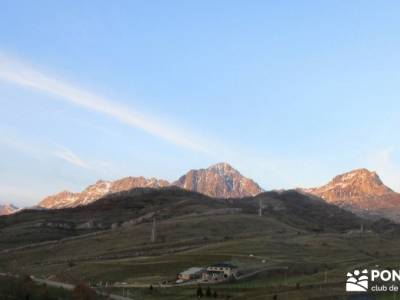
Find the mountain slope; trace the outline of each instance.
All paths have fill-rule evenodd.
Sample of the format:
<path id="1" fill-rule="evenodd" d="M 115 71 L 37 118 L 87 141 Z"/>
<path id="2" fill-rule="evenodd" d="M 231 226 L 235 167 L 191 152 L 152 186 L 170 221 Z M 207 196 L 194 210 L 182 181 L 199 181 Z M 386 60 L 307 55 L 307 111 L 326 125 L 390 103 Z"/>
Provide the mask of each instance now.
<path id="1" fill-rule="evenodd" d="M 323 186 L 317 188 L 303 189 L 303 191 L 320 197 L 329 203 L 334 204 L 358 214 L 367 217 L 375 217 L 373 218 L 385 217 L 400 223 L 400 194 L 395 192 L 385 185 L 377 174 L 366 169 L 357 169 L 334 177 L 330 182 Z"/>
<path id="2" fill-rule="evenodd" d="M 284 228 L 290 227 L 293 231 L 297 230 L 311 232 L 340 232 L 358 228 L 363 221 L 353 214 L 312 196 L 308 196 L 295 191 L 275 192 L 262 193 L 254 197 L 227 199 L 212 198 L 201 194 L 184 190 L 179 188 L 168 187 L 159 189 L 135 189 L 107 195 L 103 198 L 84 206 L 54 210 L 24 210 L 17 214 L 0 218 L 0 230 L 1 234 L 0 245 L 2 249 L 77 236 L 81 236 L 100 231 L 124 230 L 130 228 L 143 227 L 150 231 L 152 222 L 155 218 L 160 225 L 160 230 L 163 231 L 163 224 L 168 224 L 174 220 L 180 220 L 182 229 L 189 238 L 197 230 L 208 230 L 207 225 L 203 228 L 193 225 L 193 220 L 203 217 L 205 224 L 215 222 L 219 224 L 217 230 L 220 238 L 236 233 L 227 227 L 223 221 L 227 218 L 243 219 L 242 223 L 235 225 L 239 233 L 257 235 L 261 233 L 261 228 L 254 229 L 255 224 L 259 224 L 260 220 L 268 220 Z M 262 217 L 257 216 L 260 200 L 263 205 L 263 212 Z M 365 226 L 373 229 L 373 222 L 365 221 Z M 175 227 L 171 235 L 179 229 Z M 185 228 L 185 223 L 192 224 Z M 204 237 L 199 232 L 198 237 Z"/>
<path id="3" fill-rule="evenodd" d="M 173 185 L 189 190 L 198 192 L 212 197 L 227 198 L 240 198 L 250 196 L 254 196 L 264 191 L 259 185 L 252 180 L 241 175 L 240 173 L 227 163 L 218 163 L 206 169 L 192 170 L 187 173 L 174 182 Z"/>
<path id="4" fill-rule="evenodd" d="M 3 204 L 5 205 L 0 205 L 0 216 L 3 215 L 9 215 L 14 213 L 19 210 L 18 209 L 18 208 L 11 204 Z"/>

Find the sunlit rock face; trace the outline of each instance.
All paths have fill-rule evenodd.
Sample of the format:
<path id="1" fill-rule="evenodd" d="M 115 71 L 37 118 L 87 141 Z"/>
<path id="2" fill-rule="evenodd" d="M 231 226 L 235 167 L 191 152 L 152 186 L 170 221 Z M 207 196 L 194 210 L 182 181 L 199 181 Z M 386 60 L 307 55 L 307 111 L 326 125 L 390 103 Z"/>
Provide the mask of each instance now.
<path id="1" fill-rule="evenodd" d="M 225 198 L 238 198 L 250 196 L 254 196 L 264 191 L 259 185 L 252 180 L 241 175 L 240 173 L 227 163 L 218 163 L 206 169 L 192 170 L 187 173 L 174 182 L 173 185 L 189 190 L 198 192 L 212 197 Z"/>
<path id="2" fill-rule="evenodd" d="M 377 218 L 381 217 L 385 217 L 400 223 L 400 194 L 395 192 L 385 185 L 377 174 L 366 169 L 357 169 L 334 177 L 329 183 L 320 187 L 307 189 L 302 189 L 303 192 L 309 193 L 320 197 L 326 201 L 352 211 L 360 215 Z"/>
<path id="3" fill-rule="evenodd" d="M 152 188 L 158 188 L 170 185 L 168 181 L 153 178 L 147 179 L 143 177 L 127 177 L 114 181 L 107 181 L 99 180 L 94 184 L 89 186 L 81 192 L 75 193 L 64 191 L 54 195 L 45 198 L 37 205 L 44 208 L 54 209 L 86 205 L 99 199 L 108 194 L 129 190 L 135 188 L 141 188 L 145 187 Z"/>

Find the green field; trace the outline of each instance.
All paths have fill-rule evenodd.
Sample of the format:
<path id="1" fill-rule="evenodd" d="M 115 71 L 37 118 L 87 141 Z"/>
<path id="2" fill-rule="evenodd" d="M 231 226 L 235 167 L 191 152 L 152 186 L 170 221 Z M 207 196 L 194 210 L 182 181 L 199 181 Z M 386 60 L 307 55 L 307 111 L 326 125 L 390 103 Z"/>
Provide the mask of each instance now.
<path id="1" fill-rule="evenodd" d="M 195 293 L 196 287 L 157 288 L 150 292 L 149 285 L 157 287 L 159 283 L 166 281 L 173 282 L 179 272 L 192 266 L 205 266 L 221 261 L 229 261 L 238 265 L 243 272 L 251 272 L 263 269 L 267 269 L 246 280 L 213 286 L 218 294 L 232 297 L 232 299 L 271 299 L 276 295 L 290 299 L 305 299 L 333 295 L 344 295 L 344 281 L 346 270 L 350 270 L 358 266 L 379 265 L 387 265 L 394 267 L 398 265 L 397 257 L 400 250 L 400 244 L 398 240 L 371 233 L 358 234 L 336 233 L 311 233 L 298 230 L 269 218 L 258 218 L 254 216 L 238 214 L 224 216 L 179 218 L 161 222 L 159 231 L 162 241 L 154 243 L 149 242 L 150 231 L 151 227 L 146 224 L 104 232 L 95 236 L 61 242 L 3 254 L 0 258 L 0 268 L 6 271 L 30 274 L 44 278 L 76 283 L 82 281 L 89 282 L 93 284 L 123 282 L 136 287 L 124 290 L 143 299 L 185 299 Z M 120 294 L 124 292 L 120 289 L 107 289 Z"/>

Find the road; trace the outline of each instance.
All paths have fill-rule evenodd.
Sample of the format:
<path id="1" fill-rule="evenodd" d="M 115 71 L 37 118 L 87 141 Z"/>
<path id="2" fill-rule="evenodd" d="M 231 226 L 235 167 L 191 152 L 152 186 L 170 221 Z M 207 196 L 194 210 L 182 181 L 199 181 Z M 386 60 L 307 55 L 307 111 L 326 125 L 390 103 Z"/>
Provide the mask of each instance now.
<path id="1" fill-rule="evenodd" d="M 42 279 L 41 279 L 31 276 L 32 280 L 37 283 L 41 284 L 45 284 L 48 286 L 58 288 L 62 288 L 66 290 L 72 291 L 73 290 L 75 286 L 71 284 L 69 284 L 58 282 Z"/>
<path id="2" fill-rule="evenodd" d="M 52 287 L 62 288 L 68 290 L 73 290 L 75 286 L 70 284 L 48 280 L 35 278 L 36 277 L 32 277 L 33 280 L 38 283 L 45 284 Z M 109 296 L 110 299 L 117 300 L 132 300 L 132 298 L 129 298 L 113 294 L 110 294 L 102 292 L 96 290 L 96 292 L 98 295 L 105 296 Z"/>
<path id="3" fill-rule="evenodd" d="M 41 284 L 45 284 L 48 286 L 58 288 L 62 288 L 69 291 L 72 291 L 75 287 L 74 285 L 55 281 L 37 278 L 31 275 L 31 279 L 36 283 Z M 113 294 L 109 294 L 95 290 L 98 295 L 105 296 L 109 296 L 110 299 L 117 300 L 134 300 L 131 298 L 129 298 Z M 3 273 L 0 273 L 0 276 L 10 276 L 15 278 L 19 278 L 20 276 L 19 275 Z"/>

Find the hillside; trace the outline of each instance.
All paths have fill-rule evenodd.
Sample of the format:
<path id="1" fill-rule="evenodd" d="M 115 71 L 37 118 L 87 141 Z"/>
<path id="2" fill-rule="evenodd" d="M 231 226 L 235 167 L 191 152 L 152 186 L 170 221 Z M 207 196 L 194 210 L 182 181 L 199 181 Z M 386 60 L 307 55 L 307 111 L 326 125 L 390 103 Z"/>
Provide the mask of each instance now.
<path id="1" fill-rule="evenodd" d="M 2 235 L 0 241 L 0 247 L 4 249 L 15 246 L 82 235 L 98 231 L 111 230 L 143 224 L 149 224 L 155 219 L 159 222 L 176 218 L 188 218 L 202 215 L 216 217 L 226 215 L 245 215 L 257 223 L 260 200 L 263 206 L 263 217 L 282 223 L 282 226 L 293 226 L 297 230 L 320 231 L 340 231 L 358 228 L 363 221 L 354 215 L 335 206 L 326 203 L 317 198 L 307 196 L 295 191 L 275 192 L 266 192 L 254 197 L 231 199 L 216 199 L 200 194 L 173 187 L 159 189 L 135 189 L 108 195 L 97 201 L 85 206 L 53 210 L 24 210 L 16 214 L 0 218 L 0 228 Z M 247 228 L 248 223 L 243 228 Z"/>

